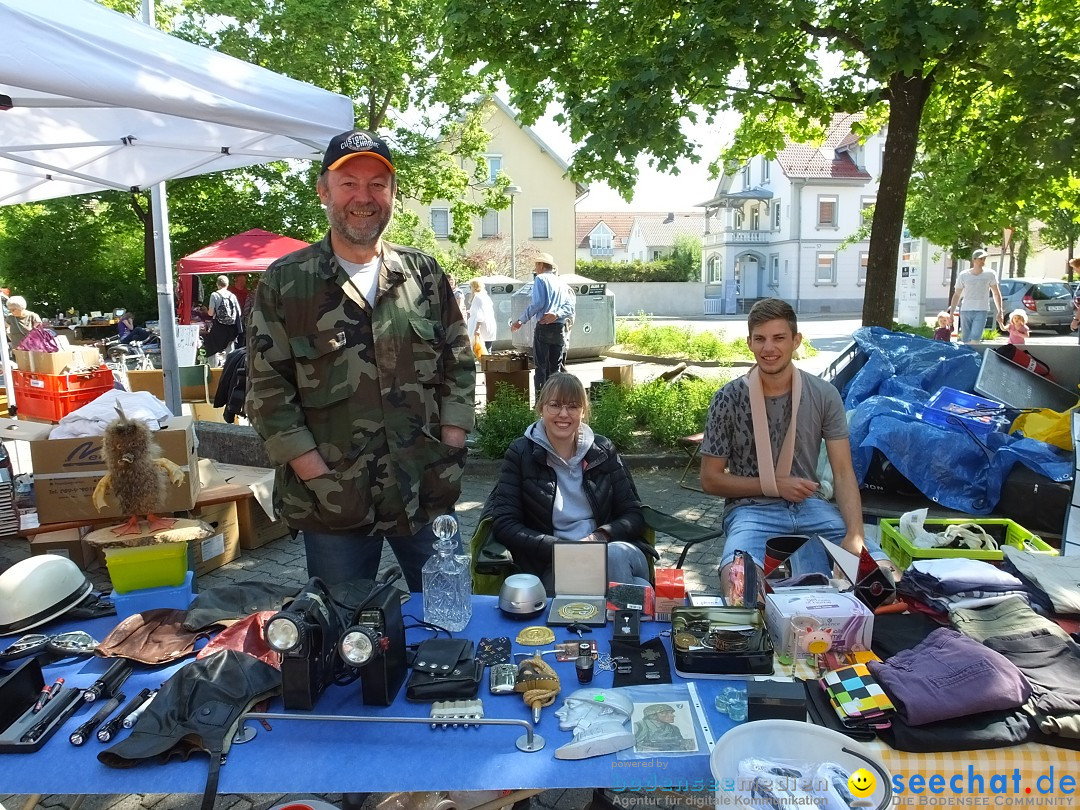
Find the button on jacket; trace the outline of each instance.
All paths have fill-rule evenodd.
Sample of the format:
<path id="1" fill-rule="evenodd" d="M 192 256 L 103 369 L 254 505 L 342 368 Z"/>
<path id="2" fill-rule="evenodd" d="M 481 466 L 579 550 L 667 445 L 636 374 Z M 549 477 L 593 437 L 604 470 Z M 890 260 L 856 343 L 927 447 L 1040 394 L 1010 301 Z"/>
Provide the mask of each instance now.
<path id="1" fill-rule="evenodd" d="M 380 274 L 373 309 L 335 259 L 328 235 L 319 243 L 279 259 L 265 273 L 257 289 L 248 341 L 249 379 L 246 412 L 277 468 L 276 495 L 282 515 L 292 528 L 331 532 L 366 529 L 371 533 L 413 534 L 457 501 L 466 451 L 441 442 L 441 426 L 456 426 L 470 432 L 474 424 L 475 365 L 467 332 L 448 280 L 433 258 L 415 249 L 382 243 Z M 303 482 L 296 476 L 287 462 L 313 449 L 318 449 L 332 473 Z"/>

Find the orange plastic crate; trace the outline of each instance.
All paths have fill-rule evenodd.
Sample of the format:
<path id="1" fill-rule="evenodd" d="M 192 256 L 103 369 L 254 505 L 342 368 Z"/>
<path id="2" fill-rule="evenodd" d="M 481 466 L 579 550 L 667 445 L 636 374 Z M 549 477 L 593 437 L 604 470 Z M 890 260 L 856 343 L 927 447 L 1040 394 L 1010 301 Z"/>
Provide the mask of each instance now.
<path id="1" fill-rule="evenodd" d="M 82 372 L 56 375 L 44 374 L 20 370 L 13 370 L 13 382 L 17 393 L 24 390 L 29 390 L 39 393 L 71 393 L 90 390 L 110 390 L 113 386 L 113 372 L 106 366 Z"/>
<path id="2" fill-rule="evenodd" d="M 112 389 L 110 387 L 67 393 L 51 393 L 29 388 L 16 388 L 16 396 L 17 412 L 20 417 L 56 422 L 68 414 L 88 404 L 107 391 Z"/>

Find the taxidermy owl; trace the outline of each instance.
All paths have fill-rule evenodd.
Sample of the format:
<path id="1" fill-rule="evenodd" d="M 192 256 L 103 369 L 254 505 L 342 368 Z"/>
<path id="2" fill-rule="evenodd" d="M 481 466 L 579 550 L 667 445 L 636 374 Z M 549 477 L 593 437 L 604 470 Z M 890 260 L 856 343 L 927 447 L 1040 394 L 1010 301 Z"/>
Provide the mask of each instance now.
<path id="1" fill-rule="evenodd" d="M 93 494 L 93 504 L 100 512 L 107 505 L 106 494 L 111 494 L 117 501 L 124 515 L 129 517 L 128 522 L 112 530 L 117 535 L 138 534 L 140 517 L 145 515 L 150 530 L 169 529 L 175 523 L 175 519 L 155 517 L 154 512 L 160 511 L 165 499 L 166 477 L 176 486 L 184 481 L 184 473 L 177 465 L 165 458 L 160 458 L 161 451 L 154 441 L 151 430 L 142 420 L 129 420 L 117 404 L 118 417 L 105 429 L 103 448 L 107 472 L 97 485 Z"/>

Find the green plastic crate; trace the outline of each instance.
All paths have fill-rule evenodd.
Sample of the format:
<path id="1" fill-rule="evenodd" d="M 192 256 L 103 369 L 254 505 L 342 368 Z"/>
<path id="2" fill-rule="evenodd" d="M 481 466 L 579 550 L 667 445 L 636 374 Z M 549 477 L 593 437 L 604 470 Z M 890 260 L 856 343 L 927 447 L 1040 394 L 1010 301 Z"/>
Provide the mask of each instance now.
<path id="1" fill-rule="evenodd" d="M 927 549 L 915 547 L 899 530 L 899 519 L 884 518 L 879 521 L 880 544 L 891 560 L 901 569 L 906 569 L 913 560 L 926 559 L 963 558 L 1000 562 L 1004 556 L 1002 551 L 959 549 Z M 1005 543 L 1019 549 L 1027 548 L 1036 552 L 1057 555 L 1058 551 L 1049 546 L 1041 538 L 1010 519 L 927 519 L 924 525 L 929 532 L 940 531 L 947 525 L 973 523 L 984 527 L 1005 526 Z"/>

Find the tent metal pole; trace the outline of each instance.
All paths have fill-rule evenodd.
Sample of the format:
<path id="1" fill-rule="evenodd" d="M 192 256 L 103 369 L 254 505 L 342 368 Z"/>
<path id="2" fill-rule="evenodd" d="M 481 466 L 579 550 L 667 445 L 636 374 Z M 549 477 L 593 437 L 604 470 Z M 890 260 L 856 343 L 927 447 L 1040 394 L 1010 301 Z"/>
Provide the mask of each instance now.
<path id="1" fill-rule="evenodd" d="M 7 399 L 9 416 L 13 415 L 11 411 L 17 407 L 14 391 L 12 369 L 9 350 L 9 343 L 6 332 L 6 322 L 0 321 L 0 365 L 2 369 L 5 390 Z M 7 319 L 6 300 L 0 303 L 0 316 Z"/>
<path id="2" fill-rule="evenodd" d="M 155 229 L 154 236 L 159 326 L 161 341 L 161 354 L 166 406 L 177 416 L 182 415 L 177 347 L 177 332 L 173 291 L 171 249 L 165 183 L 159 183 L 151 188 L 152 217 Z"/>

